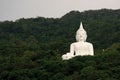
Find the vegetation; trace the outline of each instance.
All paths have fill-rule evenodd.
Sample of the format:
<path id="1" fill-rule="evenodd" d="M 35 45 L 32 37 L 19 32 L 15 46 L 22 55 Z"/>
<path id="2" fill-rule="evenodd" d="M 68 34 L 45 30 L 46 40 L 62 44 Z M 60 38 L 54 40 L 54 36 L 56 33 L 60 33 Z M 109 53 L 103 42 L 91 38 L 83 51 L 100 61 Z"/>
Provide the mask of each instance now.
<path id="1" fill-rule="evenodd" d="M 91 10 L 82 12 L 76 11 L 72 11 L 68 13 L 60 18 L 46 18 L 42 17 L 25 19 L 24 18 L 14 21 L 16 22 L 10 21 L 8 21 L 0 22 L 0 80 L 119 80 L 120 78 L 120 10 L 100 9 L 102 10 Z M 65 52 L 69 52 L 69 47 L 71 43 L 75 42 L 75 36 L 76 32 L 79 27 L 81 20 L 83 23 L 84 27 L 87 31 L 88 37 L 87 41 L 93 43 L 95 50 L 95 56 L 79 56 L 67 61 L 63 61 L 61 58 L 61 55 L 67 53 Z"/>

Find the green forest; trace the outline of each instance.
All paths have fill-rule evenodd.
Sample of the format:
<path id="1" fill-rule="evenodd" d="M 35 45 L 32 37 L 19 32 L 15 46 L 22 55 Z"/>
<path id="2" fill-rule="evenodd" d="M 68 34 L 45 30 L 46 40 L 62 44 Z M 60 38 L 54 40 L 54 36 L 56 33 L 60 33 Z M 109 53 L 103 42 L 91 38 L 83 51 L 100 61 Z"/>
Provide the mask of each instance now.
<path id="1" fill-rule="evenodd" d="M 0 80 L 120 80 L 120 9 L 115 10 L 109 9 L 101 9 L 99 10 L 90 10 L 82 12 L 76 11 L 72 11 L 66 14 L 60 18 L 46 18 L 42 17 L 32 18 L 22 18 L 15 21 L 6 21 L 0 22 Z M 70 44 L 77 41 L 75 39 L 76 32 L 79 27 L 81 20 L 83 23 L 83 25 L 88 34 L 87 42 L 93 43 L 95 55 L 93 56 L 78 56 L 73 58 L 69 60 L 62 60 L 61 56 L 66 53 L 69 52 Z"/>

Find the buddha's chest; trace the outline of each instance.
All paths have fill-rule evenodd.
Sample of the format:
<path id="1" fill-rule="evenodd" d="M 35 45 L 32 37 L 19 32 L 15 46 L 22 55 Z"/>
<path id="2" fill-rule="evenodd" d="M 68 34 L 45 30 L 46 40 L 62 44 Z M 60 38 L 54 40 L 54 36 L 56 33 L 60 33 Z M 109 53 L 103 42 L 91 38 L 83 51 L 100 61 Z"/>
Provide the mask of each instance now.
<path id="1" fill-rule="evenodd" d="M 76 51 L 87 51 L 89 48 L 90 47 L 86 44 L 78 44 L 80 45 L 75 45 L 74 48 Z"/>

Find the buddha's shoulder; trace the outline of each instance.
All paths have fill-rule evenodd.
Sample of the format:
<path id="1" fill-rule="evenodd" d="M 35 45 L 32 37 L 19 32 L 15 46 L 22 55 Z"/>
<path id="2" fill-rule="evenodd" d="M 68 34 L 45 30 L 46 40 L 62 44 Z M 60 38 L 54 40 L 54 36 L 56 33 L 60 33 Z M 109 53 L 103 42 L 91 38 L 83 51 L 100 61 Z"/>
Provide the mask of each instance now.
<path id="1" fill-rule="evenodd" d="M 93 44 L 89 42 L 85 42 L 81 44 L 83 44 L 87 45 L 91 45 Z M 80 44 L 79 42 L 75 42 L 70 45 L 76 45 Z"/>
<path id="2" fill-rule="evenodd" d="M 89 42 L 85 42 L 85 44 L 90 45 L 90 46 L 93 45 L 93 44 Z"/>
<path id="3" fill-rule="evenodd" d="M 73 46 L 79 43 L 77 42 L 75 42 L 70 45 Z"/>

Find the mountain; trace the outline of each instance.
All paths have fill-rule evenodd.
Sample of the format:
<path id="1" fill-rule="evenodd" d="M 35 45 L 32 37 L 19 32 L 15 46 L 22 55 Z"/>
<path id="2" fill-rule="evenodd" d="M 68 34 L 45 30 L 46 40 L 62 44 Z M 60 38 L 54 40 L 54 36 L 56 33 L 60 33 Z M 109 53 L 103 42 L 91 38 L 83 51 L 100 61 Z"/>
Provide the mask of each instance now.
<path id="1" fill-rule="evenodd" d="M 41 17 L 24 19 L 24 18 L 19 19 L 14 22 L 12 21 L 8 21 L 0 22 L 0 80 L 79 80 L 77 79 L 86 80 L 90 79 L 93 80 L 119 80 L 120 68 L 119 69 L 120 49 L 120 9 L 115 10 L 107 9 L 102 9 L 100 10 L 91 10 L 82 12 L 76 11 L 72 11 L 66 14 L 60 18 L 47 18 Z M 67 53 L 65 52 L 69 52 L 69 48 L 70 44 L 76 41 L 75 38 L 76 32 L 79 27 L 81 20 L 83 23 L 83 25 L 86 31 L 88 36 L 87 41 L 93 43 L 93 44 L 95 51 L 95 56 L 93 57 L 89 56 L 77 57 L 68 61 L 62 61 L 61 59 L 61 55 Z"/>

